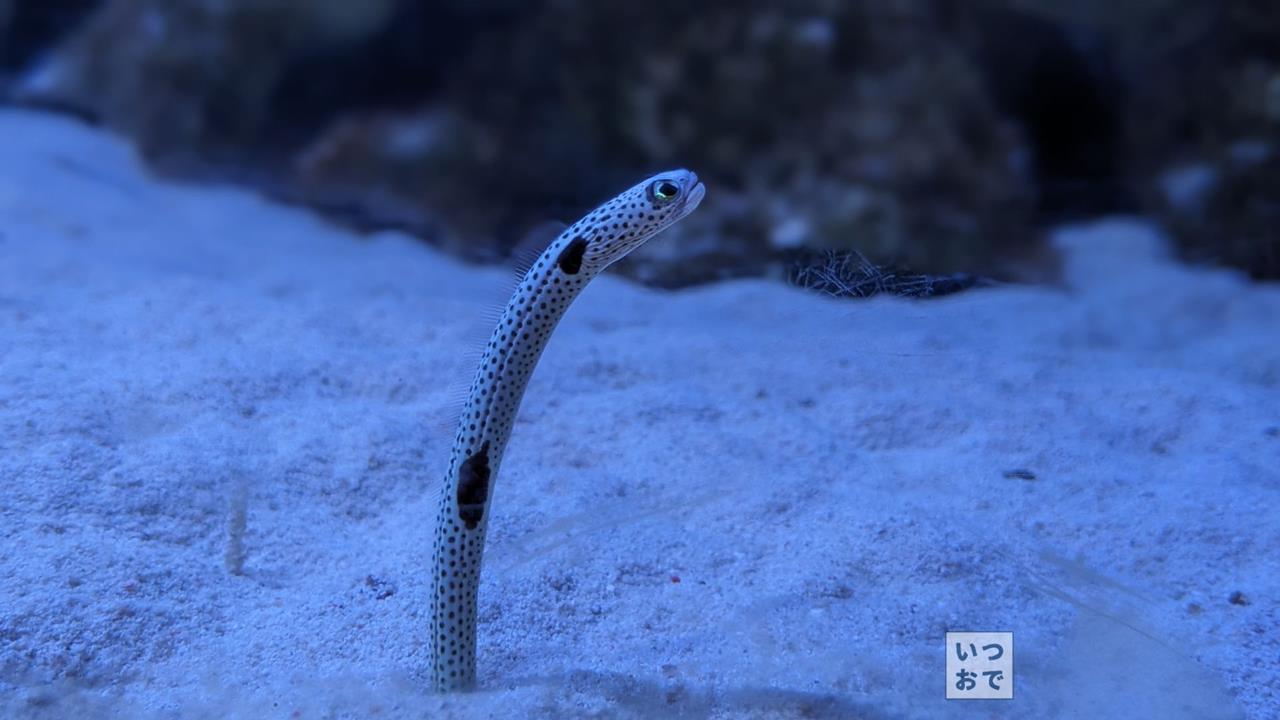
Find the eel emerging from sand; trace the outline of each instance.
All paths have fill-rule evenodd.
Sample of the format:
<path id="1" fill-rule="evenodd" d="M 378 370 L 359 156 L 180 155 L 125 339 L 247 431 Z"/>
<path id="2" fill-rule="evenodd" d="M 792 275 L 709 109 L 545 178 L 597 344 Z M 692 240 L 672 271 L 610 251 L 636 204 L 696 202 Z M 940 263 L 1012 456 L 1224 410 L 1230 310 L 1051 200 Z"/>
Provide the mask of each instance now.
<path id="1" fill-rule="evenodd" d="M 517 411 L 532 372 L 552 332 L 573 299 L 602 270 L 697 208 L 706 191 L 693 172 L 682 169 L 654 176 L 616 196 L 564 230 L 530 266 L 507 305 L 485 349 L 461 413 L 440 504 L 433 550 L 433 579 L 431 645 L 433 652 L 432 684 L 437 692 L 468 690 L 475 682 L 477 592 L 492 489 Z"/>

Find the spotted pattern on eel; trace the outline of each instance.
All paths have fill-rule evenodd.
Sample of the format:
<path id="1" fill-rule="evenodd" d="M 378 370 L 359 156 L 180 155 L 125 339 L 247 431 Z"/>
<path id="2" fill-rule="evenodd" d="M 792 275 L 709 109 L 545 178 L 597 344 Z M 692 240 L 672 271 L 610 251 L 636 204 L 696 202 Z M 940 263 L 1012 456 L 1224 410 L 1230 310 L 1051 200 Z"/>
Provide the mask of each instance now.
<path id="1" fill-rule="evenodd" d="M 571 302 L 593 277 L 659 232 L 694 211 L 706 192 L 694 173 L 682 169 L 657 175 L 628 189 L 564 230 L 529 267 L 503 312 L 484 351 L 459 420 L 440 503 L 433 549 L 433 579 L 431 639 L 433 688 L 440 692 L 467 690 L 475 685 L 477 593 L 492 490 L 524 390 L 548 339 Z"/>

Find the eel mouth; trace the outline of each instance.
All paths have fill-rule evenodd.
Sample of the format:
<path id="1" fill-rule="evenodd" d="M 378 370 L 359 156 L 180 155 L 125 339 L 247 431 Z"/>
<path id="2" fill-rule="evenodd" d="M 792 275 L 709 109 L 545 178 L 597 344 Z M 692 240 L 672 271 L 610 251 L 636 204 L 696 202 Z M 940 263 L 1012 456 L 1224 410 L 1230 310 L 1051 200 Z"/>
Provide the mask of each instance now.
<path id="1" fill-rule="evenodd" d="M 705 195 L 705 187 L 703 183 L 699 182 L 696 173 L 690 172 L 690 177 L 688 181 L 692 187 L 689 191 L 676 219 L 682 219 L 698 207 Z"/>

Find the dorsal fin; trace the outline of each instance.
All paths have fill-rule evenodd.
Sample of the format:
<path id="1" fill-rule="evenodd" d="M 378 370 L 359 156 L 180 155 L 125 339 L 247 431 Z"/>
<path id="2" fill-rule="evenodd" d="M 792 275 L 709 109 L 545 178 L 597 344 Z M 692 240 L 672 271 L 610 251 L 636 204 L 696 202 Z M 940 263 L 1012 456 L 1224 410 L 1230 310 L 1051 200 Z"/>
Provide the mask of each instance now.
<path id="1" fill-rule="evenodd" d="M 515 276 L 494 285 L 492 300 L 467 322 L 468 328 L 463 334 L 461 345 L 465 348 L 454 363 L 454 368 L 449 374 L 447 401 L 448 411 L 442 414 L 434 425 L 434 430 L 451 442 L 464 407 L 476 369 L 495 326 L 499 321 L 507 303 L 529 268 L 546 249 L 568 226 L 564 222 L 548 221 L 532 226 L 507 255 L 501 264 L 515 270 Z"/>
<path id="2" fill-rule="evenodd" d="M 506 264 L 514 269 L 519 277 L 523 277 L 528 270 L 536 260 L 557 237 L 568 227 L 567 223 L 556 221 L 547 221 L 535 225 L 528 230 L 508 254 Z"/>

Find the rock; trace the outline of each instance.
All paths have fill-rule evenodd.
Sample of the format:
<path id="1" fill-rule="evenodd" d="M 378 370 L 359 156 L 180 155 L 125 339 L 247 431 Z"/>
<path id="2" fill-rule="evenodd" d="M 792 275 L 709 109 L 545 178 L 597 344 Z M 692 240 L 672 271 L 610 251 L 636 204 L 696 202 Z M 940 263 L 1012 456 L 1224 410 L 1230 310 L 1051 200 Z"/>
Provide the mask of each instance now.
<path id="1" fill-rule="evenodd" d="M 982 27 L 969 30 L 971 53 L 1002 69 L 992 75 L 1003 108 L 1021 120 L 1035 151 L 1057 149 L 1032 158 L 1041 195 L 1069 205 L 1073 198 L 1086 213 L 1141 212 L 1156 217 L 1171 230 L 1183 258 L 1239 266 L 1258 278 L 1280 278 L 1280 233 L 1274 232 L 1277 211 L 1273 199 L 1280 191 L 1272 165 L 1276 149 L 1267 141 L 1280 131 L 1280 5 L 1263 0 L 1222 3 L 1184 3 L 1171 0 L 1121 4 L 1093 0 L 1077 3 L 1023 0 L 987 9 Z M 1050 92 L 1044 86 L 1056 76 L 1060 80 Z M 1082 63 L 1083 73 L 1070 70 L 1072 62 Z M 998 32 L 998 24 L 1018 32 Z"/>
<path id="2" fill-rule="evenodd" d="M 192 166 L 220 157 L 242 155 L 235 149 L 260 146 L 270 122 L 270 101 L 284 79 L 289 62 L 315 47 L 356 41 L 377 29 L 387 19 L 393 0 L 354 4 L 297 0 L 231 0 L 215 3 L 144 0 L 112 0 L 101 5 L 60 48 L 28 73 L 15 91 L 21 101 L 71 106 L 102 119 L 106 124 L 135 138 L 146 156 L 163 165 Z"/>
<path id="3" fill-rule="evenodd" d="M 1115 43 L 1130 50 L 1120 58 L 1120 69 L 1131 81 L 1131 93 L 1124 105 L 1129 129 L 1128 151 L 1132 185 L 1139 188 L 1143 209 L 1169 226 L 1184 258 L 1241 267 L 1256 278 L 1280 278 L 1280 208 L 1274 200 L 1280 193 L 1280 153 L 1271 141 L 1280 131 L 1280 5 L 1254 0 L 1221 4 L 1153 3 L 1152 13 L 1140 22 L 1114 30 Z"/>
<path id="4" fill-rule="evenodd" d="M 1016 127 L 994 109 L 977 71 L 946 32 L 943 19 L 928 2 L 900 3 L 893 9 L 809 2 L 756 11 L 675 3 L 633 8 L 585 3 L 555 3 L 481 38 L 457 60 L 456 79 L 427 110 L 400 115 L 394 123 L 434 128 L 444 107 L 450 118 L 449 141 L 389 160 L 383 148 L 361 161 L 359 147 L 381 147 L 386 114 L 372 113 L 339 122 L 313 144 L 307 158 L 348 158 L 345 163 L 307 161 L 297 166 L 303 186 L 350 194 L 357 204 L 372 195 L 423 209 L 443 219 L 460 245 L 493 255 L 512 243 L 521 229 L 555 214 L 569 220 L 650 170 L 687 165 L 704 176 L 710 191 L 696 222 L 691 217 L 669 241 L 648 245 L 619 267 L 622 272 L 657 284 L 678 285 L 736 275 L 780 272 L 780 244 L 816 248 L 857 249 L 878 260 L 927 269 L 989 266 L 1008 246 L 1036 242 L 1029 226 L 1032 197 L 1015 162 L 1021 143 Z"/>
<path id="5" fill-rule="evenodd" d="M 1207 164 L 1199 163 L 1173 169 L 1162 176 L 1159 181 L 1163 194 L 1163 198 L 1169 209 L 1180 215 L 1203 217 L 1207 198 L 1212 195 L 1220 179 L 1215 169 Z"/>
<path id="6" fill-rule="evenodd" d="M 1017 126 L 995 108 L 978 68 L 957 40 L 949 16 L 927 0 L 848 6 L 815 0 L 751 9 L 670 2 L 637 6 L 584 3 L 445 3 L 429 12 L 406 0 L 358 4 L 288 0 L 169 3 L 152 0 L 109 0 L 54 55 L 27 74 L 20 90 L 24 99 L 73 107 L 135 138 L 148 158 L 166 170 L 190 175 L 223 166 L 363 226 L 403 226 L 475 259 L 500 255 L 529 226 L 556 216 L 571 219 L 647 172 L 684 165 L 699 171 L 711 190 L 697 221 L 620 265 L 621 272 L 660 285 L 679 285 L 737 275 L 783 274 L 785 253 L 797 249 L 858 250 L 874 260 L 928 270 L 987 268 L 1012 247 L 1037 241 L 1029 225 L 1033 200 L 1017 158 L 1026 154 Z"/>
<path id="7" fill-rule="evenodd" d="M 170 3 L 159 0 L 61 0 L 40 4 L 0 0 L 0 36 L 22 41 L 5 44 L 1 72 L 25 65 L 95 6 L 86 23 L 21 77 L 17 97 L 94 116 L 136 139 L 147 157 L 163 169 L 192 176 L 227 170 L 363 227 L 400 226 L 476 260 L 501 255 L 532 225 L 553 218 L 572 219 L 644 174 L 681 165 L 698 170 L 710 190 L 697 218 L 618 265 L 622 273 L 668 287 L 742 275 L 779 275 L 793 251 L 859 251 L 873 262 L 936 274 L 964 271 L 1000 276 L 1005 266 L 1022 265 L 1019 274 L 1053 277 L 1053 260 L 1040 258 L 1040 226 L 1085 216 L 1144 211 L 1171 228 L 1184 257 L 1239 265 L 1258 277 L 1280 277 L 1274 207 L 1280 99 L 1280 5 L 1259 0 L 1213 5 L 1156 0 L 1135 4 L 1030 0 L 977 4 L 903 0 L 892 3 L 837 3 L 819 0 L 747 7 L 657 0 L 637 5 L 578 2 L 465 2 L 254 0 Z"/>
<path id="8" fill-rule="evenodd" d="M 448 203 L 450 184 L 438 180 L 448 176 L 451 151 L 457 151 L 464 141 L 458 120 L 446 112 L 425 112 L 418 115 L 373 114 L 339 120 L 293 160 L 291 172 L 301 200 L 323 208 L 357 226 L 379 227 L 389 225 L 402 227 L 422 236 L 441 235 L 427 212 L 432 203 Z M 443 233 L 445 239 L 459 237 L 459 232 Z"/>
<path id="9" fill-rule="evenodd" d="M 49 0 L 21 3 L 16 0 L 0 0 L 0 80 L 21 71 L 54 43 L 82 22 L 96 4 L 96 0 Z"/>

